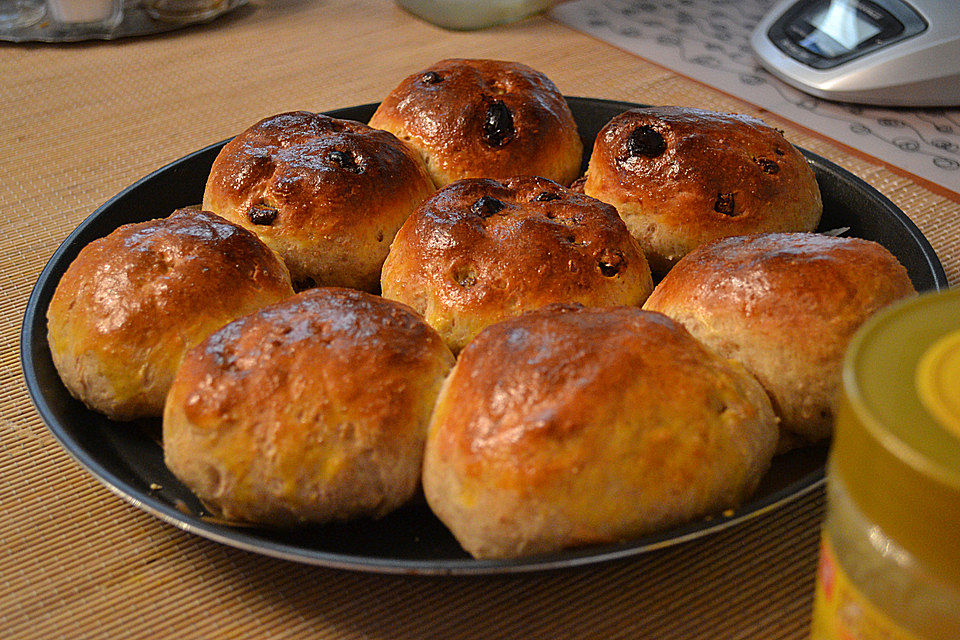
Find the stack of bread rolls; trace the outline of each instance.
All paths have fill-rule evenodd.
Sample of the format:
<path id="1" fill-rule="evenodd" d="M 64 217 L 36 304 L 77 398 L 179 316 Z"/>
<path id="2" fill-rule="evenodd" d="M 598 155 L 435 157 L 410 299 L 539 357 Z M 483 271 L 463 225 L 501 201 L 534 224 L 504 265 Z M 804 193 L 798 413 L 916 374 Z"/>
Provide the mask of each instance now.
<path id="1" fill-rule="evenodd" d="M 914 291 L 904 268 L 876 242 L 816 234 L 823 206 L 812 169 L 782 133 L 751 117 L 676 107 L 633 109 L 611 120 L 586 150 L 566 100 L 547 76 L 520 63 L 452 58 L 415 72 L 387 95 L 367 125 L 308 112 L 283 113 L 263 119 L 225 145 L 213 164 L 200 208 L 177 210 L 169 218 L 125 226 L 84 248 L 60 281 L 48 311 L 49 342 L 55 365 L 71 395 L 115 420 L 162 415 L 166 466 L 215 514 L 227 521 L 285 527 L 383 515 L 406 504 L 421 487 L 429 505 L 471 556 L 509 558 L 625 540 L 734 507 L 753 493 L 777 452 L 829 438 L 842 354 L 853 332 L 876 310 Z"/>

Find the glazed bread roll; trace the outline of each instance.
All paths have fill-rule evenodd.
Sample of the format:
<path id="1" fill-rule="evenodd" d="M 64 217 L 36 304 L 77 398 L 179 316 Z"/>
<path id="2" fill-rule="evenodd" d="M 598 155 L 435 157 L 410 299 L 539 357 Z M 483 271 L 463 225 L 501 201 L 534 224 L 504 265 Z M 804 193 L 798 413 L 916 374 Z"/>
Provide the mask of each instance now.
<path id="1" fill-rule="evenodd" d="M 478 558 L 505 558 L 551 552 L 574 546 L 621 541 L 734 506 L 753 492 L 771 459 L 777 436 L 775 417 L 763 389 L 739 364 L 717 357 L 666 316 L 633 308 L 594 309 L 571 305 L 553 305 L 486 328 L 463 352 L 441 391 L 430 426 L 424 462 L 423 485 L 428 504 L 470 554 Z"/>
<path id="2" fill-rule="evenodd" d="M 376 291 L 381 267 L 395 233 L 412 210 L 435 190 L 419 157 L 393 136 L 360 123 L 307 112 L 292 112 L 266 118 L 233 139 L 221 150 L 210 171 L 202 206 L 252 231 L 284 258 L 297 288 L 316 286 L 341 286 Z"/>
<path id="3" fill-rule="evenodd" d="M 185 352 L 227 322 L 293 294 L 288 271 L 280 259 L 253 234 L 208 212 L 180 209 L 167 218 L 126 225 L 84 247 L 62 276 L 47 311 L 49 345 L 53 361 L 68 391 L 91 408 L 117 420 L 161 415 L 168 388 Z"/>
<path id="4" fill-rule="evenodd" d="M 779 416 L 783 434 L 782 451 L 801 443 L 824 439 L 832 434 L 833 404 L 839 390 L 842 359 L 851 337 L 869 316 L 886 305 L 915 293 L 906 271 L 889 251 L 875 242 L 854 238 L 842 238 L 813 234 L 767 234 L 718 240 L 694 251 L 678 262 L 657 287 L 643 308 L 664 313 L 684 325 L 696 337 L 723 356 L 741 362 L 765 387 Z"/>
<path id="5" fill-rule="evenodd" d="M 384 265 L 381 285 L 384 296 L 411 305 L 437 330 L 456 353 L 486 325 L 555 302 L 577 302 L 592 306 L 640 305 L 653 289 L 650 271 L 643 254 L 612 207 L 569 190 L 552 181 L 536 177 L 521 177 L 498 181 L 487 179 L 464 179 L 445 188 L 423 203 L 399 231 Z"/>
<path id="6" fill-rule="evenodd" d="M 187 354 L 167 398 L 163 424 L 165 462 L 171 471 L 217 515 L 230 520 L 281 526 L 383 515 L 407 501 L 418 487 L 427 423 L 439 388 L 454 359 L 437 334 L 406 306 L 358 291 L 338 288 L 312 289 L 225 326 Z"/>
<path id="7" fill-rule="evenodd" d="M 371 126 L 389 131 L 415 148 L 424 160 L 436 185 L 441 187 L 461 178 L 477 177 L 506 178 L 517 175 L 537 175 L 568 185 L 579 175 L 583 147 L 571 112 L 563 96 L 546 76 L 522 64 L 492 60 L 448 59 L 408 77 L 385 98 L 370 121 Z"/>
<path id="8" fill-rule="evenodd" d="M 656 107 L 630 110 L 612 119 L 597 135 L 582 192 L 615 206 L 646 254 L 654 273 L 662 274 L 692 249 L 713 239 L 766 232 L 808 232 L 816 229 L 822 212 L 821 197 L 814 173 L 800 152 L 783 137 L 782 133 L 751 117 L 678 107 Z"/>

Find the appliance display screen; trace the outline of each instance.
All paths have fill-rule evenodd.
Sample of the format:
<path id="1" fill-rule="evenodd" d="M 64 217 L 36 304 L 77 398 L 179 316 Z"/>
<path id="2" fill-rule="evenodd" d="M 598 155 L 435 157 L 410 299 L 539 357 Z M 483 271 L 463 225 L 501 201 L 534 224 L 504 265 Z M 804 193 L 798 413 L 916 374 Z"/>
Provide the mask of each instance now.
<path id="1" fill-rule="evenodd" d="M 856 3 L 849 0 L 833 0 L 827 4 L 818 6 L 801 18 L 814 29 L 798 43 L 808 50 L 823 56 L 832 58 L 848 53 L 873 36 L 881 32 L 881 28 L 861 15 L 856 8 Z"/>

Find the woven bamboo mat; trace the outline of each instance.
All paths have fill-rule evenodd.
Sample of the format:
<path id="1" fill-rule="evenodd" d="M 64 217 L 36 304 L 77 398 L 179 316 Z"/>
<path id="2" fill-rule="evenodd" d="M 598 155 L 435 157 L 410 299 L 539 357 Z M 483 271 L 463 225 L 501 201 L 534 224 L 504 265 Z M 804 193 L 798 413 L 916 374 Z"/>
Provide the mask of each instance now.
<path id="1" fill-rule="evenodd" d="M 720 534 L 628 561 L 576 570 L 508 577 L 442 579 L 368 575 L 293 564 L 229 548 L 179 531 L 126 504 L 92 479 L 53 440 L 28 400 L 18 362 L 18 341 L 24 306 L 40 270 L 64 237 L 102 202 L 147 173 L 192 151 L 235 134 L 262 117 L 290 109 L 321 110 L 377 101 L 406 75 L 443 57 L 490 57 L 519 60 L 544 71 L 567 94 L 658 104 L 681 104 L 757 114 L 785 129 L 789 138 L 862 176 L 908 213 L 935 247 L 953 283 L 960 282 L 960 205 L 873 160 L 860 157 L 792 123 L 780 122 L 737 100 L 541 18 L 480 33 L 449 33 L 419 22 L 388 2 L 260 1 L 214 23 L 156 37 L 70 46 L 0 46 L 0 283 L 0 512 L 0 638 L 300 638 L 804 638 L 808 622 L 823 497 L 819 492 Z"/>

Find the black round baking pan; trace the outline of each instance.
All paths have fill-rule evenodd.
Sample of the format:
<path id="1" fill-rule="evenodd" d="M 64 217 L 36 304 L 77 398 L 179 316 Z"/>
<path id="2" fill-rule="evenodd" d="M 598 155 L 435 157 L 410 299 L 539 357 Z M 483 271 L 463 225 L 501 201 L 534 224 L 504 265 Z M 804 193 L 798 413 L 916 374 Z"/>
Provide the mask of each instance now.
<path id="1" fill-rule="evenodd" d="M 467 575 L 509 573 L 573 567 L 624 558 L 698 538 L 738 524 L 811 492 L 823 484 L 827 445 L 809 447 L 776 457 L 754 496 L 738 508 L 620 544 L 605 545 L 513 560 L 476 560 L 468 556 L 423 501 L 417 501 L 381 519 L 357 521 L 285 531 L 227 525 L 209 517 L 194 496 L 164 467 L 158 419 L 116 424 L 69 396 L 52 363 L 46 337 L 46 309 L 62 273 L 85 245 L 122 225 L 168 215 L 176 208 L 200 203 L 211 164 L 225 141 L 197 151 L 154 172 L 116 195 L 79 225 L 59 247 L 41 273 L 27 305 L 21 339 L 21 357 L 26 383 L 37 409 L 53 435 L 80 465 L 120 497 L 161 519 L 191 533 L 232 546 L 275 557 L 322 566 L 372 572 L 437 575 Z M 820 231 L 849 227 L 846 235 L 875 240 L 890 250 L 906 268 L 916 288 L 921 291 L 946 288 L 946 276 L 933 249 L 910 219 L 883 195 L 846 170 L 814 154 L 803 151 L 817 177 L 825 206 Z M 585 144 L 584 167 L 597 132 L 614 116 L 637 105 L 622 102 L 576 97 L 568 99 Z M 366 122 L 377 107 L 376 103 L 329 111 L 328 115 Z"/>

